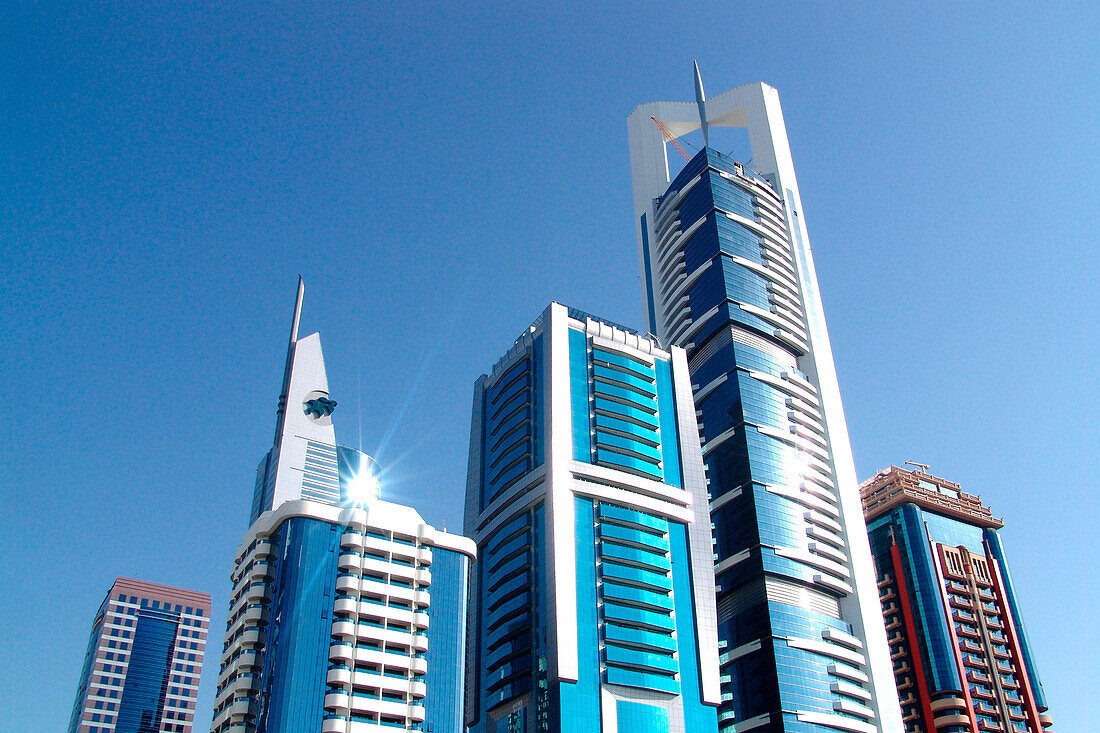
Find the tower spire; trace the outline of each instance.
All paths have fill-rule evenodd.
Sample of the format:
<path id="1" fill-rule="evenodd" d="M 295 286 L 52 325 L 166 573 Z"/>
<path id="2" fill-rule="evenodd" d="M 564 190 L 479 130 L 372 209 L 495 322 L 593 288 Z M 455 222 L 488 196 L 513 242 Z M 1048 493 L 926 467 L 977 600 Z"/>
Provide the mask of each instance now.
<path id="1" fill-rule="evenodd" d="M 700 118 L 700 124 L 705 146 L 709 146 L 709 131 L 705 106 L 705 96 L 701 79 L 701 76 L 697 61 L 693 61 L 694 69 L 695 94 Z"/>
<path id="2" fill-rule="evenodd" d="M 298 338 L 300 319 L 304 296 L 304 278 L 299 274 L 296 297 L 288 346 L 282 386 L 277 408 L 277 426 L 275 438 L 275 446 L 280 445 L 285 421 L 285 415 L 293 366 L 294 351 Z"/>
<path id="3" fill-rule="evenodd" d="M 290 343 L 292 344 L 297 341 L 299 325 L 304 293 L 304 282 L 300 273 L 299 276 L 296 300 L 293 317 L 290 338 Z"/>

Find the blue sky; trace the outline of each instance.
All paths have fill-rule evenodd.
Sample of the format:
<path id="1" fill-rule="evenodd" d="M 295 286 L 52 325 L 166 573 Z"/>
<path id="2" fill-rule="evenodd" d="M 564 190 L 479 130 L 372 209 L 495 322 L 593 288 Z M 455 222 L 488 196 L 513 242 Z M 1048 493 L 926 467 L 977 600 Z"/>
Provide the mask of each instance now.
<path id="1" fill-rule="evenodd" d="M 1087 730 L 1084 706 L 1097 687 L 1098 552 L 1092 525 L 1098 445 L 1097 328 L 1100 16 L 1086 4 L 958 3 L 594 3 L 584 4 L 373 2 L 310 6 L 291 3 L 114 5 L 14 2 L 0 12 L 0 320 L 6 327 L 0 372 L 9 405 L 0 419 L 0 494 L 8 508 L 0 538 L 0 690 L 0 730 L 64 729 L 94 611 L 116 574 L 212 591 L 216 611 L 195 730 L 208 726 L 233 554 L 245 528 L 255 466 L 270 445 L 296 274 L 307 279 L 303 332 L 322 331 L 340 439 L 374 453 L 385 467 L 390 500 L 415 502 L 432 522 L 460 528 L 472 385 L 551 299 L 637 326 L 642 316 L 624 119 L 639 102 L 692 98 L 691 60 L 698 59 L 709 94 L 759 79 L 780 90 L 860 476 L 913 459 L 980 495 L 1004 520 L 1007 552 L 1058 731 Z"/>

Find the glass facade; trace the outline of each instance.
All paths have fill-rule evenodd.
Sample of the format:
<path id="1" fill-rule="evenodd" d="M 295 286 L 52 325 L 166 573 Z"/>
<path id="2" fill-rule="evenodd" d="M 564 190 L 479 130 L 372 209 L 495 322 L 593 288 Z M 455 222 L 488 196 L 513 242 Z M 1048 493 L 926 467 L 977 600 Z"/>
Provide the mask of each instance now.
<path id="1" fill-rule="evenodd" d="M 714 616 L 709 526 L 688 516 L 689 489 L 704 497 L 697 443 L 693 453 L 681 448 L 681 430 L 694 431 L 696 426 L 679 424 L 692 416 L 684 363 L 678 386 L 672 356 L 644 337 L 554 303 L 488 376 L 480 378 L 475 388 L 470 480 L 467 496 L 467 531 L 479 544 L 472 612 L 476 628 L 468 664 L 476 694 L 471 696 L 466 720 L 471 732 L 625 730 L 625 724 L 656 733 L 690 727 L 701 731 L 717 729 L 717 639 L 700 640 L 699 597 Z M 514 461 L 519 470 L 503 484 L 501 465 Z M 510 460 L 504 444 L 525 442 Z M 715 698 L 707 701 L 704 691 L 709 673 Z"/>
<path id="2" fill-rule="evenodd" d="M 137 620 L 129 661 L 127 681 L 123 688 L 115 728 L 116 733 L 142 733 L 161 730 L 163 704 L 169 681 L 170 663 L 177 630 L 178 618 L 165 614 L 139 613 Z"/>
<path id="3" fill-rule="evenodd" d="M 337 570 L 341 531 L 339 526 L 308 518 L 293 518 L 281 525 L 270 540 L 274 550 L 270 569 L 271 577 L 269 616 L 274 620 L 266 630 L 266 652 L 259 674 L 256 696 L 258 703 L 255 731 L 268 732 L 315 729 L 323 714 Z"/>
<path id="4" fill-rule="evenodd" d="M 641 223 L 650 321 L 662 324 L 661 337 L 686 348 L 703 446 L 714 527 L 723 703 L 719 719 L 722 730 L 753 719 L 755 732 L 819 730 L 820 720 L 840 725 L 870 726 L 875 714 L 867 705 L 865 657 L 836 643 L 859 633 L 840 610 L 854 590 L 827 433 L 816 379 L 799 368 L 803 360 L 811 358 L 803 302 L 804 287 L 788 231 L 785 203 L 769 181 L 713 149 L 705 148 L 683 167 Z M 834 674 L 838 665 L 852 667 L 847 679 Z"/>
<path id="5" fill-rule="evenodd" d="M 459 552 L 437 548 L 433 552 L 432 623 L 428 631 L 429 645 L 424 657 L 427 663 L 424 729 L 426 733 L 464 733 L 463 718 L 468 579 L 470 558 Z"/>

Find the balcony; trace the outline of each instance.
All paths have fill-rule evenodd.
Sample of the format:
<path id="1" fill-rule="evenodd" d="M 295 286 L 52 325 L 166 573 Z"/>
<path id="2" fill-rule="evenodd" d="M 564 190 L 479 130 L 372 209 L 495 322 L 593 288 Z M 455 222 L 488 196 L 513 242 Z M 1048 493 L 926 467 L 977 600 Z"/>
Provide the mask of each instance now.
<path id="1" fill-rule="evenodd" d="M 354 532 L 345 532 L 341 538 L 341 548 L 348 549 L 358 552 L 362 550 L 364 542 L 362 533 Z"/>
<path id="2" fill-rule="evenodd" d="M 324 708 L 328 710 L 333 710 L 340 713 L 347 713 L 350 708 L 350 696 L 346 693 L 330 693 L 325 695 L 324 702 Z"/>
<path id="3" fill-rule="evenodd" d="M 356 634 L 356 625 L 350 621 L 339 620 L 339 618 L 332 623 L 331 635 L 335 638 L 345 640 L 350 640 L 355 638 Z"/>
<path id="4" fill-rule="evenodd" d="M 345 733 L 348 729 L 348 723 L 345 719 L 339 718 L 329 718 L 322 721 L 322 725 L 321 729 L 322 733 Z"/>
<path id="5" fill-rule="evenodd" d="M 352 677 L 352 673 L 350 669 L 333 668 L 328 670 L 326 677 L 326 682 L 331 685 L 347 685 L 351 684 Z"/>
<path id="6" fill-rule="evenodd" d="M 957 710 L 962 711 L 966 710 L 966 702 L 964 698 L 952 696 L 935 700 L 930 703 L 930 707 L 933 712 L 937 712 L 947 710 Z"/>
<path id="7" fill-rule="evenodd" d="M 969 716 L 964 714 L 950 714 L 933 718 L 933 724 L 938 728 L 942 728 L 948 726 L 969 726 L 970 722 Z"/>

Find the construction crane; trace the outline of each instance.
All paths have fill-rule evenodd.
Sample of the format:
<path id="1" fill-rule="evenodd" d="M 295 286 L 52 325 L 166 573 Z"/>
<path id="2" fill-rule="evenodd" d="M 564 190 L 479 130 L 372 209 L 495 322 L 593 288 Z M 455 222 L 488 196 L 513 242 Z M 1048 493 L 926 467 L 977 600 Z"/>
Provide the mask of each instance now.
<path id="1" fill-rule="evenodd" d="M 691 161 L 690 157 L 677 139 L 655 116 L 651 116 L 651 118 L 661 132 L 667 142 L 672 144 L 677 151 L 682 155 L 685 161 Z"/>

